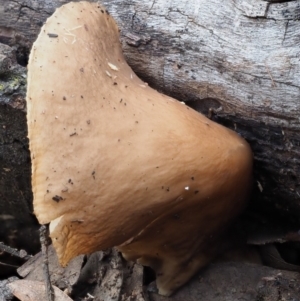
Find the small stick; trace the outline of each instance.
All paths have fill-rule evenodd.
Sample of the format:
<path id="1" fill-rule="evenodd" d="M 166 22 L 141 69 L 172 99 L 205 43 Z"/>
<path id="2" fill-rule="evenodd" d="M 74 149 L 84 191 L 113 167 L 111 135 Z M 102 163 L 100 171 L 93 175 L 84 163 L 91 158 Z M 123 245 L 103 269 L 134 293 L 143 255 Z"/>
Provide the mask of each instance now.
<path id="1" fill-rule="evenodd" d="M 4 263 L 0 261 L 0 265 L 11 267 L 15 268 L 19 268 L 19 266 L 9 264 L 5 263 Z"/>
<path id="2" fill-rule="evenodd" d="M 51 284 L 49 269 L 48 252 L 48 247 L 49 241 L 48 236 L 47 229 L 45 225 L 40 226 L 40 241 L 42 250 L 43 262 L 43 269 L 45 282 L 46 286 L 46 290 L 47 300 L 50 301 L 54 301 L 55 297 L 54 296 L 54 290 Z"/>
<path id="3" fill-rule="evenodd" d="M 25 260 L 29 260 L 32 256 L 27 254 L 28 253 L 24 250 L 20 250 L 20 251 L 4 244 L 3 242 L 0 242 L 0 251 L 2 251 L 19 258 L 21 258 Z"/>

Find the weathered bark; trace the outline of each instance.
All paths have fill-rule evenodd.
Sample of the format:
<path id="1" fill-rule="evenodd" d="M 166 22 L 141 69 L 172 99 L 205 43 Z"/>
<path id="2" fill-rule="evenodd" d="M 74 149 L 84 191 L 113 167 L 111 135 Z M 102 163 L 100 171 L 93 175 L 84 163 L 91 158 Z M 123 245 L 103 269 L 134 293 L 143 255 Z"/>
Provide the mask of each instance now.
<path id="1" fill-rule="evenodd" d="M 26 106 L 25 100 L 26 82 L 26 68 L 17 64 L 15 52 L 12 48 L 0 43 L 0 240 L 12 247 L 20 248 L 24 248 L 30 253 L 35 251 L 38 244 L 35 231 L 37 227 L 37 223 L 32 213 L 32 197 L 30 181 L 30 159 L 28 149 L 27 132 L 25 119 L 26 117 L 24 110 Z M 21 261 L 6 254 L 0 254 L 0 277 L 13 270 L 14 266 L 2 266 L 2 262 L 13 265 Z"/>
<path id="2" fill-rule="evenodd" d="M 102 1 L 118 23 L 121 30 L 121 38 L 125 56 L 135 72 L 152 86 L 188 104 L 206 114 L 211 114 L 214 120 L 234 129 L 248 140 L 253 150 L 255 159 L 255 192 L 252 201 L 252 211 L 267 214 L 271 212 L 277 216 L 282 216 L 295 227 L 300 227 L 300 186 L 299 182 L 300 166 L 300 48 L 300 1 L 224 0 L 173 1 L 155 0 L 151 2 L 134 0 L 109 0 Z M 58 5 L 68 2 L 61 0 L 48 1 L 22 0 L 9 1 L 0 0 L 0 42 L 16 46 L 18 63 L 25 65 L 30 45 L 36 37 L 42 24 Z M 1 115 L 1 135 L 7 135 L 4 118 L 8 118 L 8 123 L 21 128 L 22 138 L 11 139 L 5 144 L 1 141 L 1 173 L 8 166 L 14 166 L 9 156 L 5 154 L 4 146 L 16 150 L 18 146 L 16 142 L 25 139 L 26 133 L 25 114 L 19 109 L 7 105 L 8 101 L 0 93 Z M 29 189 L 29 168 L 27 142 L 17 156 L 18 160 L 24 157 L 27 165 L 22 180 L 27 184 L 20 191 Z M 0 202 L 8 202 L 9 193 L 5 191 L 5 196 Z M 31 196 L 28 192 L 24 197 L 29 204 Z M 11 127 L 11 136 L 16 135 L 17 131 Z"/>

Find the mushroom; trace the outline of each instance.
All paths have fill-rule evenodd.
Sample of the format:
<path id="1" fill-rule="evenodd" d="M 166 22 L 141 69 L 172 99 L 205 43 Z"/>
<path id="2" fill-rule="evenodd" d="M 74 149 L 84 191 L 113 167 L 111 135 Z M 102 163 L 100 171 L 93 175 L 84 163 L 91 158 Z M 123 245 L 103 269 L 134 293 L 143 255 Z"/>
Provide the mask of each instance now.
<path id="1" fill-rule="evenodd" d="M 212 121 L 185 105 L 152 89 L 136 76 L 125 60 L 120 45 L 118 28 L 112 17 L 97 3 L 82 2 L 76 3 L 71 2 L 57 9 L 44 25 L 31 51 L 28 68 L 27 110 L 28 130 L 32 163 L 32 185 L 34 200 L 34 211 L 41 225 L 50 223 L 50 234 L 60 262 L 64 266 L 75 256 L 117 246 L 125 258 L 151 267 L 156 271 L 159 294 L 169 295 L 182 285 L 211 260 L 216 252 L 218 238 L 246 204 L 251 186 L 252 154 L 247 143 L 234 132 Z"/>

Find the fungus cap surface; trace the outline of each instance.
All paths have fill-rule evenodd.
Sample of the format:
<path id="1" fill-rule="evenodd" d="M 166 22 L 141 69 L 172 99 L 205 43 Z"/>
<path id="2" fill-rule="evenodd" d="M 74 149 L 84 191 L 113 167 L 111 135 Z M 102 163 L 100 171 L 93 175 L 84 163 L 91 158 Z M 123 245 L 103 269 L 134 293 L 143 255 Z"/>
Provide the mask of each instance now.
<path id="1" fill-rule="evenodd" d="M 45 23 L 31 51 L 28 68 L 27 110 L 28 132 L 32 162 L 32 184 L 34 200 L 34 211 L 41 224 L 51 223 L 50 234 L 62 265 L 66 265 L 70 259 L 77 255 L 128 243 L 130 239 L 141 237 L 141 233 L 160 220 L 169 212 L 199 208 L 195 212 L 201 220 L 201 208 L 206 208 L 211 203 L 214 207 L 216 200 L 221 200 L 221 207 L 230 207 L 225 220 L 235 216 L 244 205 L 250 184 L 252 157 L 248 144 L 235 133 L 215 123 L 179 102 L 150 88 L 135 75 L 124 59 L 120 46 L 118 28 L 112 17 L 98 4 L 85 2 L 71 3 L 59 8 Z M 182 225 L 177 229 L 179 235 L 191 227 Z"/>

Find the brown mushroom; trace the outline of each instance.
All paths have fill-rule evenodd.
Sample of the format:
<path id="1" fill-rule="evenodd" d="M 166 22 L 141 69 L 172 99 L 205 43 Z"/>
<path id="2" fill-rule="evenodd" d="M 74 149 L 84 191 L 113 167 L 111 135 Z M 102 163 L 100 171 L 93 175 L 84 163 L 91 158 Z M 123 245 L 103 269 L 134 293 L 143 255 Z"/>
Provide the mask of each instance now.
<path id="1" fill-rule="evenodd" d="M 188 280 L 197 270 L 207 264 L 215 253 L 212 249 L 215 241 L 229 223 L 245 206 L 251 184 L 252 155 L 248 144 L 234 132 L 213 122 L 185 105 L 152 89 L 137 77 L 125 61 L 120 47 L 118 28 L 114 20 L 99 4 L 85 2 L 71 3 L 58 9 L 45 23 L 31 51 L 28 67 L 28 88 L 27 92 L 28 126 L 32 164 L 32 186 L 34 198 L 34 211 L 41 224 L 50 223 L 50 234 L 61 264 L 65 265 L 77 255 L 117 246 L 126 258 L 151 267 L 157 272 L 157 287 L 161 294 L 169 295 Z"/>

